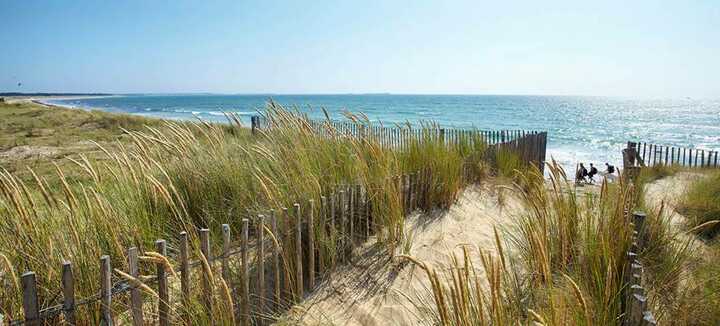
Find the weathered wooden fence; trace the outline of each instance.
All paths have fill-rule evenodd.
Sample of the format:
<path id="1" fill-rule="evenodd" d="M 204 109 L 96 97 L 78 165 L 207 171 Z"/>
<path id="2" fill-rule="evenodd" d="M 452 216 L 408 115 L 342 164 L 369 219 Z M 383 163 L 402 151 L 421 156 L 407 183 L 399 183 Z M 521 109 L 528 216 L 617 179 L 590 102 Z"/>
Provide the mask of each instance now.
<path id="1" fill-rule="evenodd" d="M 100 324 L 111 325 L 117 322 L 119 316 L 135 325 L 154 323 L 165 325 L 191 322 L 184 313 L 191 310 L 191 299 L 201 301 L 210 321 L 218 317 L 218 283 L 226 284 L 230 291 L 235 322 L 244 325 L 260 325 L 270 323 L 272 316 L 299 301 L 316 286 L 317 280 L 340 264 L 348 260 L 355 245 L 381 230 L 374 214 L 372 193 L 361 184 L 337 186 L 320 198 L 319 204 L 311 200 L 294 204 L 292 208 L 269 209 L 243 218 L 238 240 L 233 240 L 233 233 L 228 224 L 223 224 L 219 231 L 220 245 L 211 246 L 211 231 L 205 228 L 188 232 L 182 232 L 171 243 L 161 238 L 155 242 L 155 247 L 147 252 L 137 247 L 128 248 L 125 257 L 128 269 L 124 271 L 113 268 L 108 254 L 99 258 L 100 274 L 97 294 L 86 298 L 76 298 L 74 285 L 75 271 L 71 262 L 64 262 L 61 267 L 62 301 L 50 307 L 40 307 L 35 272 L 29 271 L 22 274 L 23 305 L 24 319 L 7 321 L 9 325 L 38 325 L 58 323 L 62 320 L 70 324 L 75 324 L 79 307 L 91 305 L 100 308 Z M 428 190 L 426 171 L 418 172 L 387 179 L 386 184 L 375 186 L 396 189 L 403 215 L 423 206 Z M 155 266 L 155 275 L 140 275 L 142 261 Z M 171 282 L 179 283 L 179 295 L 172 297 Z M 148 303 L 157 314 L 146 316 Z M 199 250 L 193 250 L 194 242 L 190 239 L 199 239 Z M 332 246 L 317 246 L 319 240 Z M 219 283 L 216 275 L 218 268 L 222 277 Z M 91 309 L 89 313 L 96 317 L 96 312 Z M 232 271 L 232 265 L 240 267 Z M 190 291 L 197 286 L 200 290 Z"/>
<path id="2" fill-rule="evenodd" d="M 655 319 L 652 313 L 647 306 L 647 299 L 645 291 L 642 285 L 643 279 L 643 266 L 638 259 L 638 254 L 644 247 L 646 243 L 647 235 L 645 231 L 645 223 L 646 215 L 642 212 L 635 212 L 627 219 L 632 219 L 631 224 L 633 229 L 631 250 L 627 252 L 625 264 L 626 268 L 623 274 L 625 284 L 622 303 L 624 312 L 623 319 L 624 326 L 656 325 Z"/>
<path id="3" fill-rule="evenodd" d="M 77 319 L 78 307 L 95 305 L 99 307 L 101 324 L 114 324 L 120 316 L 136 325 L 146 324 L 145 305 L 152 304 L 157 313 L 149 318 L 161 325 L 190 322 L 182 311 L 190 311 L 193 299 L 201 301 L 210 321 L 221 303 L 215 301 L 217 284 L 214 271 L 219 268 L 222 282 L 229 288 L 236 322 L 245 325 L 269 323 L 271 315 L 282 311 L 315 288 L 316 280 L 349 258 L 355 245 L 380 231 L 373 212 L 373 198 L 363 185 L 340 185 L 320 198 L 320 204 L 309 199 L 292 207 L 253 213 L 242 220 L 239 241 L 233 241 L 232 231 L 227 223 L 220 230 L 221 246 L 211 246 L 211 230 L 202 229 L 183 232 L 170 242 L 159 238 L 153 250 L 131 247 L 122 259 L 127 262 L 128 270 L 112 269 L 112 257 L 117 262 L 121 257 L 101 256 L 99 262 L 101 276 L 98 294 L 85 298 L 75 298 L 73 262 L 64 262 L 61 267 L 62 301 L 50 307 L 40 307 L 35 273 L 30 270 L 22 275 L 23 302 L 23 319 L 9 321 L 9 325 L 56 323 L 63 320 L 71 324 Z M 451 146 L 484 144 L 487 155 L 494 157 L 501 151 L 511 151 L 527 162 L 543 168 L 547 138 L 546 132 L 463 130 L 459 129 L 366 127 L 352 123 L 307 120 L 309 125 L 322 136 L 332 132 L 351 137 L 372 137 L 385 147 L 403 148 L 415 141 L 434 139 Z M 404 215 L 424 205 L 430 188 L 428 169 L 397 177 L 378 187 L 397 189 Z M 252 128 L 254 133 L 271 127 L 259 117 L 252 117 Z M 140 275 L 140 263 L 148 261 L 155 266 L 155 275 Z M 171 284 L 179 283 L 180 295 L 172 297 Z M 199 239 L 199 248 L 194 248 L 191 239 Z M 317 246 L 318 240 L 333 246 Z M 231 265 L 240 266 L 231 273 Z M 201 291 L 190 291 L 197 286 Z M 281 222 L 285 228 L 277 228 Z"/>
<path id="4" fill-rule="evenodd" d="M 629 166 L 639 166 L 641 167 L 659 165 L 675 165 L 696 168 L 694 167 L 702 168 L 706 167 L 715 168 L 720 167 L 720 160 L 718 151 L 700 149 L 696 149 L 650 144 L 643 142 L 628 142 L 626 147 L 623 151 L 623 161 L 626 168 Z"/>
<path id="5" fill-rule="evenodd" d="M 547 139 L 547 132 L 516 130 L 501 130 L 495 131 L 471 129 L 447 129 L 434 125 L 423 125 L 419 127 L 406 126 L 388 127 L 380 125 L 365 125 L 360 123 L 325 120 L 312 120 L 304 119 L 307 126 L 320 135 L 328 137 L 342 137 L 365 138 L 373 139 L 382 146 L 403 150 L 419 142 L 429 141 L 440 142 L 448 146 L 465 146 L 469 148 L 485 147 L 487 157 L 493 162 L 496 158 L 498 151 L 508 151 L 518 155 L 523 162 L 534 165 L 543 171 L 546 157 Z M 251 121 L 253 133 L 272 130 L 274 123 L 262 116 L 252 116 Z"/>

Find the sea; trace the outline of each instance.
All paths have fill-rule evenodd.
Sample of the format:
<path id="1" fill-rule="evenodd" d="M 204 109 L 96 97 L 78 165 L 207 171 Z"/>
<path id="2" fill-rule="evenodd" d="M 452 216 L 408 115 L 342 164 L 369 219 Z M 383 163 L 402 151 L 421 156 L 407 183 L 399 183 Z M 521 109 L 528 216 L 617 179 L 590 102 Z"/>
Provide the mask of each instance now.
<path id="1" fill-rule="evenodd" d="M 605 162 L 619 166 L 622 160 L 621 151 L 629 140 L 665 145 L 720 151 L 720 100 L 678 99 L 642 99 L 603 97 L 563 96 L 477 95 L 405 95 L 383 94 L 305 95 L 227 95 L 205 94 L 171 95 L 144 94 L 135 95 L 89 98 L 46 100 L 51 104 L 84 109 L 94 109 L 168 119 L 189 120 L 226 121 L 223 111 L 236 113 L 249 125 L 250 117 L 263 111 L 269 101 L 307 113 L 311 118 L 324 119 L 326 110 L 332 119 L 344 119 L 343 111 L 362 112 L 373 121 L 388 125 L 410 123 L 435 122 L 446 128 L 474 128 L 484 130 L 531 130 L 548 132 L 548 147 L 547 158 L 557 160 L 569 173 L 580 162 L 597 164 L 602 171 Z"/>

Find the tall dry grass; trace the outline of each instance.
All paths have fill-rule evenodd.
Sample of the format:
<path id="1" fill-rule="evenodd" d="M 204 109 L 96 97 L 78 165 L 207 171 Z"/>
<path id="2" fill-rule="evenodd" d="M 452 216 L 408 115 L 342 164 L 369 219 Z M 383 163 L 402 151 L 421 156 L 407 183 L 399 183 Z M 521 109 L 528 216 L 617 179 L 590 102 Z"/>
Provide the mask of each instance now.
<path id="1" fill-rule="evenodd" d="M 465 250 L 463 259 L 456 260 L 452 269 L 446 273 L 438 273 L 421 262 L 416 262 L 428 272 L 434 303 L 429 318 L 443 325 L 497 325 L 514 324 L 563 325 L 619 325 L 622 313 L 621 298 L 627 252 L 630 248 L 632 230 L 625 212 L 634 208 L 634 187 L 623 179 L 614 185 L 603 184 L 598 193 L 583 193 L 576 190 L 559 165 L 553 162 L 548 165 L 550 180 L 544 180 L 542 174 L 536 170 L 520 174 L 511 189 L 521 200 L 525 209 L 504 232 L 505 243 L 496 233 L 496 248 L 479 248 L 482 267 L 472 266 Z"/>
<path id="2" fill-rule="evenodd" d="M 339 185 L 360 184 L 367 189 L 381 241 L 393 248 L 403 239 L 404 214 L 394 176 L 423 169 L 424 208 L 447 207 L 456 199 L 461 188 L 470 180 L 465 166 L 472 165 L 471 171 L 483 171 L 475 149 L 465 146 L 447 147 L 421 138 L 405 152 L 382 147 L 374 138 L 350 138 L 328 125 L 324 133 L 332 137 L 320 137 L 302 116 L 270 102 L 266 115 L 275 128 L 252 139 L 232 116 L 229 125 L 166 122 L 163 126 L 148 126 L 144 132 L 127 132 L 132 139 L 132 146 L 118 144 L 118 148 L 101 148 L 109 159 L 96 161 L 81 156 L 74 159 L 76 166 L 88 175 L 90 181 L 77 181 L 66 178 L 63 169 L 57 167 L 54 175 L 34 175 L 34 182 L 28 183 L 5 171 L 0 173 L 0 283 L 0 311 L 6 318 L 21 319 L 21 290 L 18 285 L 18 276 L 25 271 L 37 272 L 42 308 L 59 302 L 61 262 L 72 261 L 75 270 L 76 294 L 80 297 L 94 296 L 99 288 L 99 257 L 103 254 L 111 255 L 113 267 L 120 271 L 127 271 L 126 249 L 135 245 L 143 252 L 152 251 L 154 239 L 166 238 L 173 249 L 180 231 L 189 232 L 194 257 L 200 256 L 196 230 L 202 227 L 219 230 L 222 223 L 229 223 L 233 230 L 239 230 L 242 218 L 254 219 L 257 213 L 314 200 L 317 204 Z M 215 271 L 212 286 L 219 317 L 216 323 L 231 323 L 228 310 L 237 305 L 236 298 L 227 295 L 230 284 Z M 206 306 L 194 299 L 189 309 L 173 306 L 174 321 L 190 324 L 207 323 Z M 327 262 L 337 254 L 334 241 L 328 241 L 320 231 L 318 245 Z M 79 311 L 85 323 L 99 323 L 97 305 Z M 156 261 L 141 263 L 141 275 L 152 275 Z M 120 315 L 127 310 L 125 299 L 116 299 L 114 308 Z M 289 231 L 290 223 L 280 220 L 278 238 Z M 370 124 L 366 119 L 351 117 L 357 124 Z M 129 278 L 121 273 L 115 273 L 114 281 Z M 206 269 L 211 272 L 218 267 L 207 263 Z M 291 261 L 284 265 L 289 271 L 294 269 Z M 219 241 L 213 240 L 213 248 L 219 250 Z M 282 249 L 293 253 L 291 244 Z M 175 266 L 174 257 L 164 257 Z"/>
<path id="3" fill-rule="evenodd" d="M 718 218 L 716 205 L 718 180 L 718 172 L 708 169 L 674 167 L 643 168 L 636 183 L 639 194 L 638 204 L 648 213 L 647 245 L 641 256 L 646 262 L 647 286 L 649 294 L 649 301 L 659 323 L 681 325 L 713 325 L 720 323 L 720 291 L 720 282 L 717 277 L 718 267 L 717 261 L 720 251 L 717 240 L 712 237 L 717 233 Z M 679 172 L 696 174 L 698 178 L 690 183 L 685 192 L 677 201 L 677 208 L 663 203 L 658 207 L 648 207 L 644 200 L 644 190 L 646 185 L 653 181 L 673 175 Z"/>

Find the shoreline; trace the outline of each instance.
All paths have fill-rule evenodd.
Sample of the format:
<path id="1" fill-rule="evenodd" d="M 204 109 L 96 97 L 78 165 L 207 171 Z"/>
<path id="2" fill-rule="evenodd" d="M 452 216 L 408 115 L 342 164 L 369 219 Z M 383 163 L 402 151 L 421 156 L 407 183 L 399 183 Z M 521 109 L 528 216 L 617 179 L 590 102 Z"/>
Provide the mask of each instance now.
<path id="1" fill-rule="evenodd" d="M 31 103 L 47 107 L 58 107 L 62 108 L 75 109 L 79 107 L 69 105 L 59 104 L 48 102 L 54 100 L 72 100 L 89 99 L 104 98 L 119 97 L 123 95 L 88 95 L 68 96 L 64 96 L 60 95 L 58 96 L 10 96 L 4 97 L 6 103 L 12 104 L 15 103 Z"/>

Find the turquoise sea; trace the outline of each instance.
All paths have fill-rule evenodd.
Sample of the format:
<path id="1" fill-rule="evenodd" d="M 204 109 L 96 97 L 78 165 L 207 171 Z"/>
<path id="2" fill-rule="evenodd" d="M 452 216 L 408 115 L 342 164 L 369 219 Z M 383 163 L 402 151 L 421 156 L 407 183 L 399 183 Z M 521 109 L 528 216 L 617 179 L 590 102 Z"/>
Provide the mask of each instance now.
<path id="1" fill-rule="evenodd" d="M 622 158 L 620 152 L 627 141 L 644 141 L 664 145 L 720 150 L 720 100 L 671 99 L 665 100 L 648 100 L 600 97 L 483 95 L 479 96 L 451 95 L 373 95 L 139 95 L 48 101 L 53 104 L 173 119 L 203 119 L 215 121 L 224 121 L 223 111 L 238 113 L 249 124 L 250 116 L 259 112 L 270 99 L 287 106 L 294 106 L 316 118 L 324 118 L 321 108 L 327 109 L 332 118 L 341 119 L 343 110 L 362 112 L 375 121 L 381 121 L 386 124 L 432 120 L 446 127 L 490 129 L 516 129 L 548 131 L 548 158 L 552 157 L 571 170 L 577 162 L 612 163 L 619 164 Z"/>

